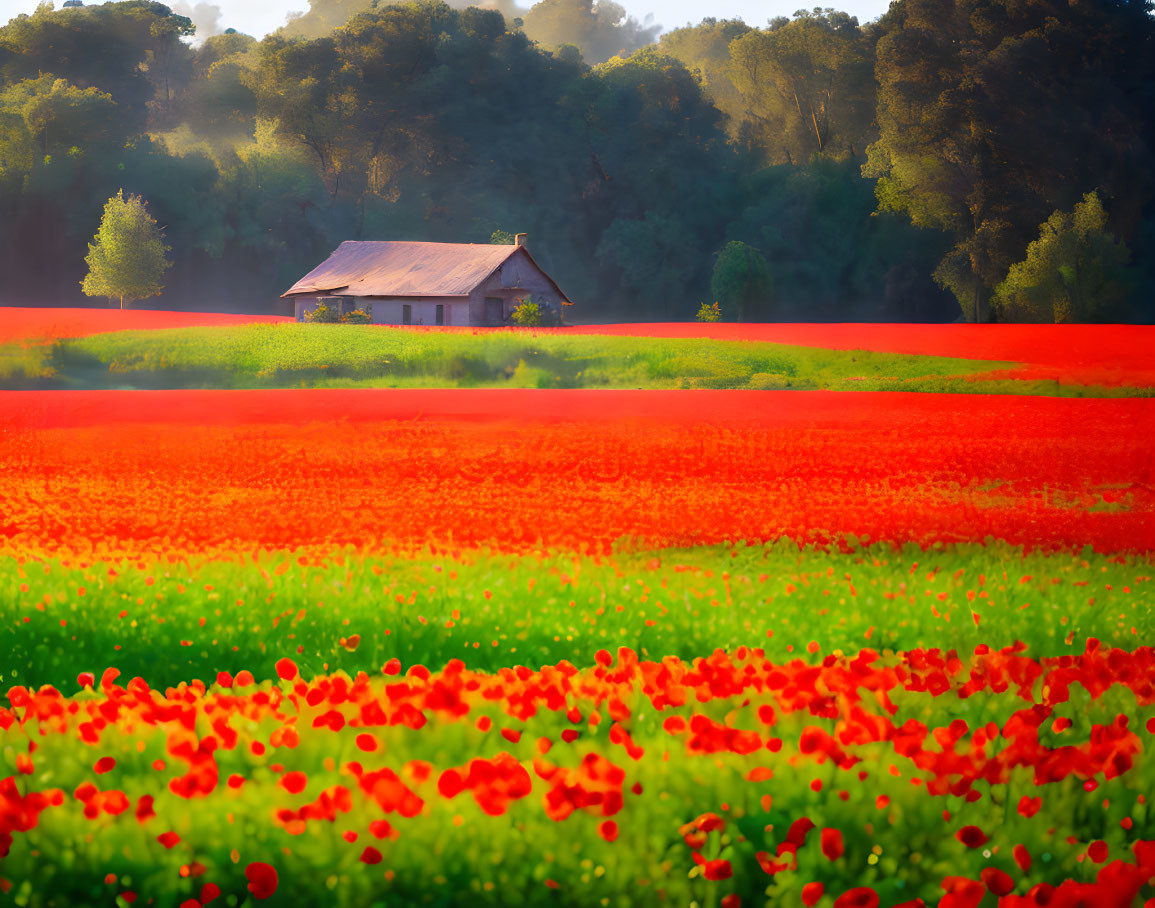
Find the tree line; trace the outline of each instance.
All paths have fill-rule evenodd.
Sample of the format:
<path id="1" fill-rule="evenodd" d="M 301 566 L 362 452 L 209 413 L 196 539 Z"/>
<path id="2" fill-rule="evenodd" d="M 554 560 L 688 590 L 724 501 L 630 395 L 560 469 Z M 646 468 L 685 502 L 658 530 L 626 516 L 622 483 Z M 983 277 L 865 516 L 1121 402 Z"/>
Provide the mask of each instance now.
<path id="1" fill-rule="evenodd" d="M 191 20 L 152 0 L 84 4 L 70 0 L 58 11 L 49 3 L 0 27 L 0 264 L 6 277 L 0 301 L 10 304 L 81 305 L 86 252 L 107 201 L 121 192 L 146 199 L 172 253 L 162 307 L 275 311 L 278 295 L 346 238 L 487 242 L 508 232 L 528 232 L 534 255 L 576 302 L 576 320 L 685 319 L 717 300 L 724 318 L 762 320 L 1150 321 L 1155 308 L 1155 28 L 1148 0 L 899 0 L 869 25 L 831 8 L 806 11 L 759 26 L 712 18 L 662 35 L 609 0 L 544 0 L 525 12 L 506 0 L 480 7 L 436 1 L 312 0 L 308 11 L 260 41 L 230 30 L 198 41 Z"/>

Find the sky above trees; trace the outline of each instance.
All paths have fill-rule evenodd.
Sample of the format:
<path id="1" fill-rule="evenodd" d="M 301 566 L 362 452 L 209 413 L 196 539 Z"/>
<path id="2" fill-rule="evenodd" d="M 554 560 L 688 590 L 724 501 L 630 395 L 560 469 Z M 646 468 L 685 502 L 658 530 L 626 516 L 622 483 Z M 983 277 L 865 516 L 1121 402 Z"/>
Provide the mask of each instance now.
<path id="1" fill-rule="evenodd" d="M 699 0 L 619 0 L 629 14 L 642 22 L 649 16 L 665 30 L 698 23 L 704 17 L 744 19 L 748 24 L 761 27 L 772 17 L 791 16 L 797 9 L 814 5 L 796 0 L 713 0 L 707 4 Z M 173 0 L 167 3 L 174 11 L 192 18 L 202 38 L 230 27 L 259 38 L 282 25 L 288 13 L 308 9 L 308 0 L 263 0 L 259 4 L 248 0 L 224 0 L 214 3 L 203 0 Z M 889 0 L 846 0 L 837 7 L 858 18 L 861 24 L 875 19 L 887 9 Z M 0 26 L 19 14 L 34 12 L 39 0 L 0 0 Z M 519 4 L 528 8 L 530 0 L 522 0 Z M 60 8 L 65 0 L 56 0 L 55 7 Z"/>

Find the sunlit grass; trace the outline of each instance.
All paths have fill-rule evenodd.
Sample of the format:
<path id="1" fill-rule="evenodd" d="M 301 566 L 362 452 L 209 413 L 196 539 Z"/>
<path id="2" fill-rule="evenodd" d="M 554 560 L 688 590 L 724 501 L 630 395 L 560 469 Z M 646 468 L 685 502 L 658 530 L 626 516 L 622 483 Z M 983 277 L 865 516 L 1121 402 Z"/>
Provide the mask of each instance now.
<path id="1" fill-rule="evenodd" d="M 603 559 L 580 556 L 429 555 L 410 559 L 359 556 L 241 555 L 233 563 L 196 558 L 116 564 L 4 559 L 0 564 L 0 637 L 6 654 L 4 680 L 11 685 L 73 684 L 79 666 L 97 672 L 109 664 L 160 685 L 247 668 L 258 677 L 272 677 L 275 659 L 291 654 L 305 673 L 378 671 L 388 659 L 437 667 L 456 657 L 475 670 L 493 670 L 513 664 L 591 663 L 597 650 L 630 647 L 647 659 L 673 655 L 686 659 L 744 645 L 761 645 L 772 659 L 804 655 L 811 642 L 822 653 L 938 647 L 968 652 L 981 642 L 995 648 L 1022 640 L 1035 658 L 1074 652 L 1089 636 L 1128 649 L 1155 638 L 1154 568 L 1146 558 L 1117 559 L 1091 554 L 1027 554 L 1005 545 L 942 546 L 928 551 L 873 545 L 845 555 L 782 543 L 764 546 L 675 549 Z"/>
<path id="2" fill-rule="evenodd" d="M 255 325 L 117 332 L 60 340 L 42 351 L 42 369 L 55 369 L 54 386 L 67 387 L 409 387 L 675 388 L 762 389 L 937 390 L 941 381 L 1011 364 L 951 358 L 809 348 L 756 342 L 488 332 L 411 332 L 371 326 Z"/>

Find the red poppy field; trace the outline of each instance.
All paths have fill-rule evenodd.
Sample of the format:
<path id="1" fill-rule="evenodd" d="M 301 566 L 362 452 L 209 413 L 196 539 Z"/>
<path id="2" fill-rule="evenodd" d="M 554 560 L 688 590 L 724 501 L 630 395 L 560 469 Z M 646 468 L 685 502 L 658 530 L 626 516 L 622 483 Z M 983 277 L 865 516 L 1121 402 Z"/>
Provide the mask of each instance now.
<path id="1" fill-rule="evenodd" d="M 1014 369 L 982 373 L 982 378 L 1045 379 L 1063 383 L 1108 386 L 1129 385 L 1151 385 L 1155 380 L 1155 357 L 1151 352 L 1155 337 L 1155 327 L 1134 325 L 1012 324 L 981 325 L 965 324 L 733 324 L 661 323 L 657 324 L 595 326 L 564 329 L 571 332 L 661 337 L 705 337 L 728 340 L 750 340 L 845 350 L 862 349 L 880 352 L 957 357 L 1020 362 Z"/>
<path id="2" fill-rule="evenodd" d="M 604 552 L 619 538 L 647 548 L 779 539 L 837 545 L 843 537 L 925 544 L 996 539 L 1031 547 L 1143 552 L 1155 549 L 1155 482 L 1150 438 L 1155 437 L 1155 401 L 902 394 L 854 395 L 824 392 L 413 391 L 155 392 L 17 392 L 6 395 L 4 535 L 15 549 L 112 554 L 353 545 L 371 551 L 420 548 L 428 542 L 520 552 L 551 548 Z"/>
<path id="3" fill-rule="evenodd" d="M 0 618 L 7 660 L 0 714 L 0 893 L 18 905 L 616 905 L 995 906 L 1135 906 L 1155 900 L 1154 709 L 1155 400 L 928 394 L 747 391 L 330 391 L 2 392 L 0 411 Z"/>
<path id="4" fill-rule="evenodd" d="M 198 326 L 225 326 L 256 323 L 276 323 L 293 321 L 288 317 L 133 309 L 89 309 L 4 307 L 0 327 L 0 343 L 50 340 L 60 338 L 76 337 L 105 332 L 132 330 L 149 330 Z"/>

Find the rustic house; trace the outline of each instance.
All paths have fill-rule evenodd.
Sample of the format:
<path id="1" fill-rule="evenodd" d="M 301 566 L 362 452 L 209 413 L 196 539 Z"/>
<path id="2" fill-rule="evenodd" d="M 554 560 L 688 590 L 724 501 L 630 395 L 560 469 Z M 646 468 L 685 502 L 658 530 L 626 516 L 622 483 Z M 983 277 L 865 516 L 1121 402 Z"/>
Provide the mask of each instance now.
<path id="1" fill-rule="evenodd" d="M 514 244 L 496 245 L 382 241 L 345 241 L 322 263 L 282 295 L 295 301 L 295 314 L 298 320 L 322 302 L 343 312 L 361 309 L 369 313 L 373 323 L 386 324 L 499 326 L 507 323 L 519 301 L 529 298 L 559 314 L 570 302 L 554 281 L 539 267 L 525 247 L 525 234 L 519 234 Z"/>

